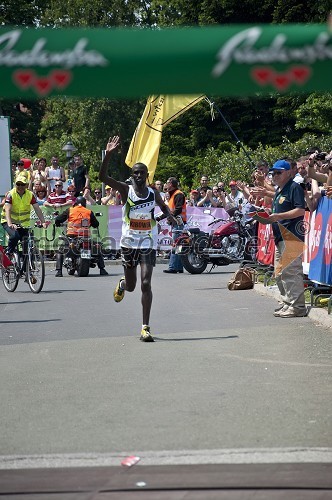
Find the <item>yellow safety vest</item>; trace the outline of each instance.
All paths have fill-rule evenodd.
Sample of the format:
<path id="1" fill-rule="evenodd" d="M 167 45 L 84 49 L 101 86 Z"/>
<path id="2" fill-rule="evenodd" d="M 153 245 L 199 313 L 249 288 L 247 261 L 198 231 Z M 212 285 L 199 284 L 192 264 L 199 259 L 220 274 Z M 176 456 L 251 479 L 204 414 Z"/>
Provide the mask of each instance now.
<path id="1" fill-rule="evenodd" d="M 16 188 L 14 188 L 8 193 L 12 196 L 11 213 L 11 220 L 13 224 L 19 224 L 23 227 L 28 228 L 30 226 L 31 201 L 33 197 L 33 193 L 27 189 L 22 197 L 17 193 Z M 1 218 L 1 223 L 7 222 L 5 210 L 5 207 L 3 207 Z"/>

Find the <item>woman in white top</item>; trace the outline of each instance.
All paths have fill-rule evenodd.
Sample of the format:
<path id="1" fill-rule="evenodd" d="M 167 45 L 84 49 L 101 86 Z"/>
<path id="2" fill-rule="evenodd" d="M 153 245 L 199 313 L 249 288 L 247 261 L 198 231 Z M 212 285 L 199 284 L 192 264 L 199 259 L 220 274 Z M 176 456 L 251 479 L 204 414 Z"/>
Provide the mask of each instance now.
<path id="1" fill-rule="evenodd" d="M 65 173 L 63 167 L 59 166 L 57 157 L 53 156 L 51 160 L 52 165 L 48 167 L 46 167 L 46 171 L 47 181 L 49 182 L 50 186 L 50 191 L 53 192 L 57 181 L 61 181 L 63 184 L 66 180 Z"/>

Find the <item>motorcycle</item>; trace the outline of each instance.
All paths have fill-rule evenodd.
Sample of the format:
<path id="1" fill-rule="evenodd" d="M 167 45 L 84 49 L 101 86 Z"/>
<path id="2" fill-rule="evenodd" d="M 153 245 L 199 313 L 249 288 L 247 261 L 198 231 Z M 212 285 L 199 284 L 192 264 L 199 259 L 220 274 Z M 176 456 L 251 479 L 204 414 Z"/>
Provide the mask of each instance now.
<path id="1" fill-rule="evenodd" d="M 222 223 L 219 227 L 210 234 L 202 231 L 198 228 L 192 228 L 184 229 L 182 233 L 174 242 L 175 247 L 175 251 L 180 257 L 184 268 L 191 274 L 199 274 L 205 271 L 208 264 L 212 264 L 212 269 L 217 266 L 224 266 L 245 261 L 254 262 L 257 249 L 257 240 L 255 237 L 255 221 L 251 220 L 247 222 L 239 211 L 235 211 L 234 214 L 227 219 L 216 218 L 209 213 L 210 211 L 203 211 L 215 219 L 207 225 L 210 226 Z"/>
<path id="2" fill-rule="evenodd" d="M 74 275 L 76 271 L 79 277 L 88 277 L 90 268 L 95 268 L 98 262 L 98 259 L 102 251 L 102 245 L 99 241 L 100 236 L 99 232 L 99 228 L 96 228 L 97 231 L 98 241 L 93 241 L 90 235 L 86 237 L 82 236 L 73 237 L 69 236 L 63 232 L 59 238 L 59 249 L 64 255 L 63 267 L 65 267 L 69 275 Z M 55 236 L 55 226 L 53 226 L 53 240 Z M 96 216 L 102 216 L 102 213 L 95 213 Z M 62 226 L 66 226 L 66 223 L 63 223 Z"/>
<path id="3" fill-rule="evenodd" d="M 69 275 L 74 275 L 76 271 L 79 277 L 85 277 L 89 275 L 90 268 L 96 267 L 98 259 L 98 254 L 101 250 L 99 242 L 92 242 L 90 238 L 75 237 L 75 238 L 67 236 L 68 242 L 68 250 L 64 259 L 63 266 L 66 268 Z"/>

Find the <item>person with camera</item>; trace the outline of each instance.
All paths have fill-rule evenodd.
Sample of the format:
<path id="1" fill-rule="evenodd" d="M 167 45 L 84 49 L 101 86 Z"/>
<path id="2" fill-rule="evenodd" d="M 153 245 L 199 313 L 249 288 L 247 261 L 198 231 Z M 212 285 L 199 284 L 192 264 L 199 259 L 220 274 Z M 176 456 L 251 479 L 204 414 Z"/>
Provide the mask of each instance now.
<path id="1" fill-rule="evenodd" d="M 328 186 L 332 185 L 332 151 L 328 153 L 316 151 L 309 156 L 308 165 L 308 177 L 314 179 L 323 184 L 327 182 Z M 322 171 L 322 165 L 324 165 L 323 168 L 324 171 Z"/>
<path id="2" fill-rule="evenodd" d="M 275 242 L 275 250 L 274 269 L 276 281 L 281 297 L 281 306 L 274 311 L 274 316 L 284 318 L 302 317 L 307 315 L 305 304 L 303 279 L 302 258 L 304 238 L 304 219 L 305 209 L 304 190 L 298 183 L 294 182 L 290 163 L 285 160 L 279 160 L 272 166 L 272 174 L 273 182 L 277 187 L 273 201 L 272 212 L 268 220 L 272 225 Z"/>

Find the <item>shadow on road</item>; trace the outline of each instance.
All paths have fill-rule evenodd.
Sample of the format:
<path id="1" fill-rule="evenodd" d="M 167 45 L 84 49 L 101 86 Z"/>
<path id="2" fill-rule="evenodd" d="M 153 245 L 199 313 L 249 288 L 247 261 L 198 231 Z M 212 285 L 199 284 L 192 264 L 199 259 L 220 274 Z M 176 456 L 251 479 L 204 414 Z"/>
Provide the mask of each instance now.
<path id="1" fill-rule="evenodd" d="M 214 337 L 208 337 L 196 338 L 198 337 L 192 338 L 162 338 L 155 336 L 154 337 L 155 340 L 162 341 L 167 341 L 165 342 L 171 341 L 175 342 L 186 341 L 193 341 L 210 340 L 223 339 L 223 340 L 235 338 L 240 338 L 236 335 L 231 335 L 233 336 L 229 336 L 219 337 L 220 336 Z"/>

